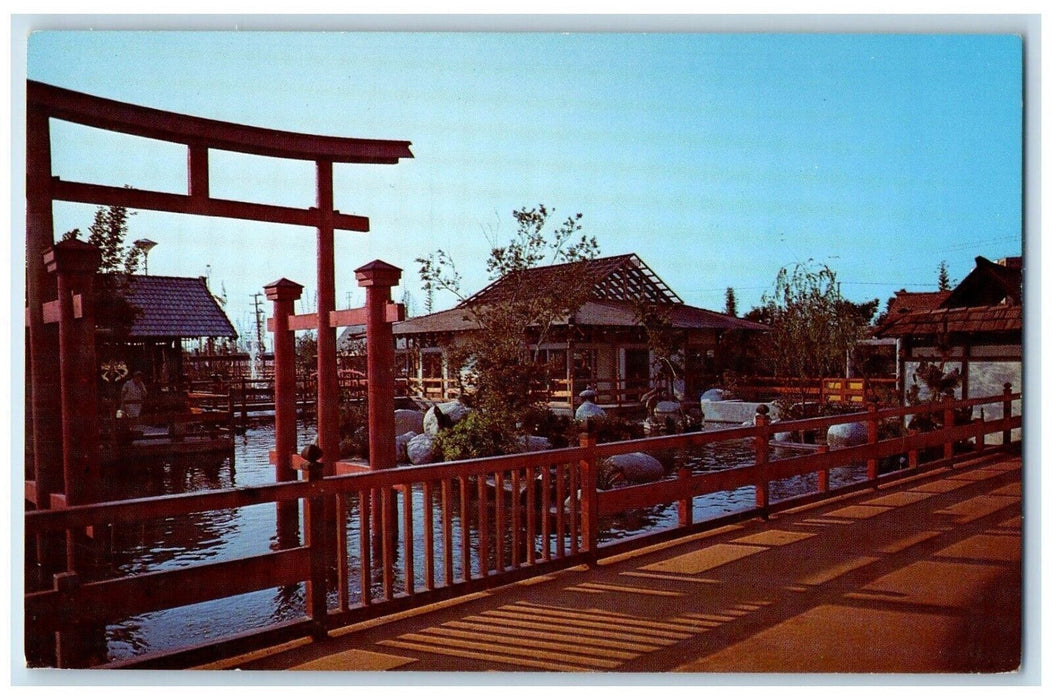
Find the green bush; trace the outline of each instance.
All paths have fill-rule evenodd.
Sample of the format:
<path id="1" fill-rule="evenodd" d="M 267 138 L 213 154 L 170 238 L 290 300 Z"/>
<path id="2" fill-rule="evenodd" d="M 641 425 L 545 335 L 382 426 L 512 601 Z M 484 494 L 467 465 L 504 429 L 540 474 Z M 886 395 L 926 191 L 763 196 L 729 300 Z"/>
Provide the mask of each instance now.
<path id="1" fill-rule="evenodd" d="M 434 450 L 446 461 L 451 461 L 511 454 L 519 451 L 516 435 L 508 427 L 508 422 L 486 411 L 473 411 L 454 426 L 441 431 L 435 437 Z"/>

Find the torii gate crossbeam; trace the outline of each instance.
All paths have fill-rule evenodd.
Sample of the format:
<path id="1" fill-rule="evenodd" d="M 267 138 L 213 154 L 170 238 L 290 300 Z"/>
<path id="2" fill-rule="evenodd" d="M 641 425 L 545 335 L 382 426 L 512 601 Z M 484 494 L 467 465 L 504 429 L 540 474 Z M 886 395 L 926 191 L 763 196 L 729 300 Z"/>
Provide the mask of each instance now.
<path id="1" fill-rule="evenodd" d="M 48 507 L 51 494 L 64 491 L 62 467 L 64 456 L 55 435 L 62 424 L 62 415 L 74 416 L 74 407 L 62 405 L 58 382 L 59 348 L 56 332 L 45 325 L 43 306 L 57 296 L 55 279 L 45 268 L 43 255 L 54 243 L 52 205 L 55 200 L 317 227 L 318 237 L 318 386 L 319 442 L 328 462 L 338 454 L 334 419 L 338 395 L 335 360 L 335 330 L 326 322 L 335 308 L 333 237 L 335 230 L 369 231 L 368 218 L 337 212 L 333 206 L 332 175 L 334 163 L 394 164 L 412 156 L 408 141 L 364 139 L 303 134 L 213 120 L 119 102 L 27 80 L 27 224 L 27 319 L 29 343 L 28 367 L 31 401 L 28 427 L 32 432 L 33 476 L 26 488 L 37 507 Z M 188 156 L 186 195 L 64 181 L 51 175 L 50 119 L 56 119 L 110 131 L 186 145 Z M 218 150 L 315 162 L 317 170 L 317 207 L 303 209 L 212 198 L 209 189 L 209 151 Z"/>

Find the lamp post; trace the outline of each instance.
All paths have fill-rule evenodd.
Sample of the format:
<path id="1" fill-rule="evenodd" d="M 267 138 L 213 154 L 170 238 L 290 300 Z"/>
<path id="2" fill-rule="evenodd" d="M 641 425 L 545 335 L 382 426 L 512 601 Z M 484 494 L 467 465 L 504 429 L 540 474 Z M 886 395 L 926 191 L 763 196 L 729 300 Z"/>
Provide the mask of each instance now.
<path id="1" fill-rule="evenodd" d="M 144 274 L 148 275 L 148 254 L 157 244 L 157 243 L 149 239 L 144 238 L 134 241 L 133 245 L 137 248 L 142 251 L 144 258 Z"/>

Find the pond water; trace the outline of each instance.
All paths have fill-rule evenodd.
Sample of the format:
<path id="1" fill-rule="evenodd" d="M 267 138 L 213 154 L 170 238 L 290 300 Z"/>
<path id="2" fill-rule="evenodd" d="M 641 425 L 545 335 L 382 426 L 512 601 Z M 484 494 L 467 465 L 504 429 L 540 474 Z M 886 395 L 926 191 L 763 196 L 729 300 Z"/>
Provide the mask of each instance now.
<path id="1" fill-rule="evenodd" d="M 109 575 L 160 571 L 257 555 L 298 544 L 299 532 L 278 534 L 276 505 L 264 504 L 235 510 L 224 510 L 156 520 L 115 529 L 113 558 L 106 568 Z M 172 650 L 226 636 L 237 630 L 260 627 L 304 616 L 304 585 L 297 584 L 134 617 L 106 628 L 106 655 L 114 661 L 152 652 Z M 267 454 L 273 446 L 273 423 L 268 421 L 252 425 L 236 437 L 233 453 L 175 458 L 112 468 L 106 475 L 107 500 L 257 485 L 273 482 L 274 471 Z M 700 473 L 750 464 L 754 454 L 749 440 L 739 440 L 661 456 L 672 474 L 680 464 Z M 600 522 L 600 542 L 607 542 L 652 530 L 674 527 L 679 517 L 674 503 L 624 513 Z M 754 488 L 744 488 L 694 499 L 694 520 L 698 522 L 754 507 Z M 815 476 L 776 481 L 771 486 L 772 502 L 816 489 Z M 864 466 L 835 469 L 830 474 L 831 488 L 865 478 Z M 357 506 L 351 498 L 348 525 L 351 569 L 357 567 Z M 419 488 L 413 490 L 415 533 L 421 533 L 424 515 L 423 498 Z M 301 422 L 296 443 L 303 445 L 314 440 L 314 426 Z M 461 530 L 459 513 L 453 513 L 454 542 L 459 542 Z M 771 460 L 800 453 L 773 449 Z M 416 567 L 416 577 L 422 579 L 421 565 Z M 421 556 L 422 545 L 413 549 Z M 351 590 L 352 601 L 358 592 Z"/>

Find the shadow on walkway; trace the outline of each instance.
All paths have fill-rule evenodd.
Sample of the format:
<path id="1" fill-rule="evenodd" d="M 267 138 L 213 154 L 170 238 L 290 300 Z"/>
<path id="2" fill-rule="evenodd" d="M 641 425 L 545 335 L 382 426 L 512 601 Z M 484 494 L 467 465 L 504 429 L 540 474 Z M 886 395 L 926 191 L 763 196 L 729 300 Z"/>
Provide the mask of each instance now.
<path id="1" fill-rule="evenodd" d="M 209 668 L 380 671 L 507 671 L 964 673 L 1017 671 L 1021 656 L 1021 459 L 1001 456 L 781 514 L 768 521 L 753 520 L 557 574 L 534 579 L 412 614 L 356 625 L 315 644 L 306 640 Z"/>

